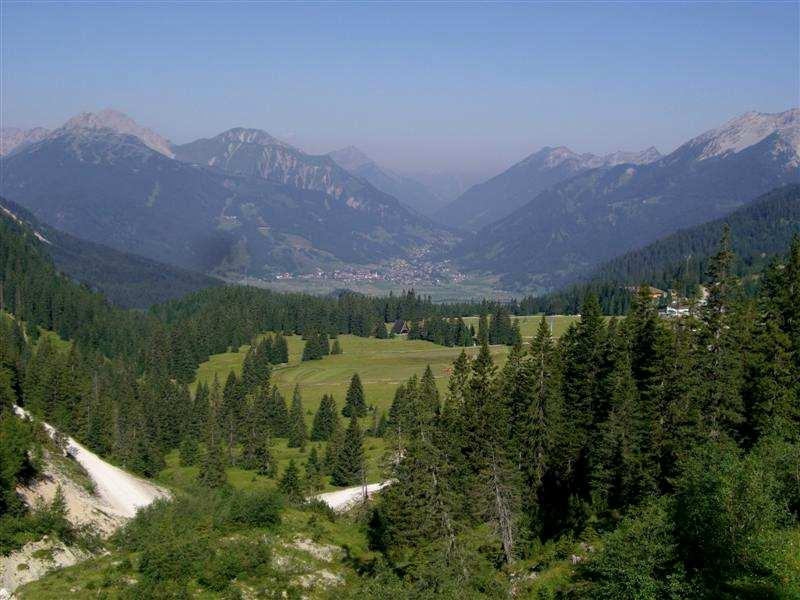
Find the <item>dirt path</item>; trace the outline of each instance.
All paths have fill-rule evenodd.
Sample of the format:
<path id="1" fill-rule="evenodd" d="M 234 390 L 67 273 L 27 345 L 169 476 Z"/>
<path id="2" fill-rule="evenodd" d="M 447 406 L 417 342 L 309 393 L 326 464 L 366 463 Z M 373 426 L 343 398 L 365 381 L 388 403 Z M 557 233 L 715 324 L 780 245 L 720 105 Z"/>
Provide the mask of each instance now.
<path id="1" fill-rule="evenodd" d="M 66 438 L 66 450 L 84 469 L 94 482 L 97 495 L 101 498 L 110 510 L 122 517 L 131 518 L 135 515 L 138 509 L 147 506 L 157 499 L 170 497 L 168 491 L 145 480 L 130 474 L 119 468 L 108 463 L 71 438 Z M 30 418 L 30 413 L 16 405 L 13 410 L 22 418 Z M 47 423 L 42 423 L 51 437 L 55 436 L 55 429 Z"/>
<path id="2" fill-rule="evenodd" d="M 364 486 L 356 486 L 332 492 L 325 493 L 315 496 L 315 498 L 324 502 L 335 511 L 339 512 L 343 512 L 351 508 L 359 502 L 363 500 Z M 368 498 L 393 482 L 391 481 L 385 481 L 380 483 L 370 484 L 366 485 L 366 491 Z"/>

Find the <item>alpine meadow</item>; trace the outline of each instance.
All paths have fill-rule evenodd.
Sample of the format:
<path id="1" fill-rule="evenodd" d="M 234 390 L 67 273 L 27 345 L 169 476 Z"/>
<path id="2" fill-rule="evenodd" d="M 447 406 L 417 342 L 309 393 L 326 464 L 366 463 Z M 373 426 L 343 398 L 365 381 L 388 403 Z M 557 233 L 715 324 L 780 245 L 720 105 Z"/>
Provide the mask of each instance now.
<path id="1" fill-rule="evenodd" d="M 800 598 L 800 5 L 792 2 L 336 2 L 0 2 L 0 592 L 0 600 L 308 599 L 313 600 L 788 600 Z"/>

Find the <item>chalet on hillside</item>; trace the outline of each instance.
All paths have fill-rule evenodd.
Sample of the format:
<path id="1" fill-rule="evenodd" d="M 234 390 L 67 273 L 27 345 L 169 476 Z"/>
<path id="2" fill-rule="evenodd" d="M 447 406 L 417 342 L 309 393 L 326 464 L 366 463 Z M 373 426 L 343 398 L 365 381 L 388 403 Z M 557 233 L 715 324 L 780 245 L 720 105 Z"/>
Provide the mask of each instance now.
<path id="1" fill-rule="evenodd" d="M 409 330 L 408 322 L 401 319 L 397 319 L 394 323 L 392 327 L 392 333 L 397 334 L 408 334 Z"/>

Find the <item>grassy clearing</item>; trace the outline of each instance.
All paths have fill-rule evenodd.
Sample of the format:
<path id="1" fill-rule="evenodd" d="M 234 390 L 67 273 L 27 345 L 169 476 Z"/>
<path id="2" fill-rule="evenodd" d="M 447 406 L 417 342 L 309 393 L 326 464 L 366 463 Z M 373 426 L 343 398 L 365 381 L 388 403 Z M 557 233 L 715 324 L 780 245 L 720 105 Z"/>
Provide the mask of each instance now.
<path id="1" fill-rule="evenodd" d="M 431 366 L 441 392 L 445 392 L 451 366 L 462 348 L 448 348 L 425 341 L 409 341 L 402 337 L 384 340 L 344 335 L 338 337 L 344 354 L 306 362 L 300 360 L 304 341 L 298 336 L 288 337 L 290 358 L 288 364 L 274 367 L 272 380 L 289 401 L 294 385 L 299 385 L 309 425 L 323 394 L 332 393 L 341 408 L 351 376 L 358 372 L 363 384 L 367 403 L 380 410 L 388 410 L 397 386 L 415 374 L 421 375 L 427 365 Z M 243 346 L 239 351 L 215 355 L 200 366 L 195 384 L 200 381 L 211 382 L 216 374 L 222 384 L 231 369 L 239 375 L 248 346 Z M 499 365 L 503 363 L 510 349 L 504 346 L 493 346 L 492 351 Z M 469 356 L 477 353 L 478 348 L 467 348 Z"/>
<path id="2" fill-rule="evenodd" d="M 343 335 L 339 339 L 344 354 L 324 357 L 320 360 L 302 362 L 301 357 L 304 341 L 298 336 L 288 337 L 289 363 L 273 368 L 272 380 L 289 402 L 295 385 L 299 386 L 303 400 L 307 425 L 310 426 L 323 394 L 332 393 L 341 408 L 352 375 L 357 372 L 361 378 L 367 403 L 376 407 L 379 414 L 390 407 L 397 386 L 415 374 L 420 376 L 428 364 L 433 370 L 440 392 L 445 393 L 451 365 L 462 349 L 439 346 L 427 341 L 409 341 L 402 337 L 384 340 Z M 239 351 L 214 355 L 199 367 L 195 386 L 200 381 L 211 382 L 216 375 L 222 384 L 230 371 L 240 374 L 245 355 L 250 346 L 243 346 Z M 383 479 L 382 466 L 386 455 L 383 440 L 368 437 L 364 439 L 368 482 L 374 482 Z M 180 467 L 177 452 L 168 456 L 168 468 L 161 473 L 162 482 L 182 488 L 197 476 L 197 467 Z M 304 464 L 312 445 L 302 454 L 298 449 L 286 448 L 286 439 L 275 439 L 272 451 L 278 462 L 279 477 L 292 457 L 300 465 Z M 228 469 L 229 483 L 240 488 L 275 485 L 275 481 L 241 469 Z M 506 346 L 493 346 L 492 351 L 499 365 L 504 362 L 509 350 Z M 372 415 L 361 420 L 364 428 L 370 427 Z M 315 443 L 321 456 L 324 452 L 324 443 Z M 467 348 L 467 353 L 474 356 L 478 348 Z M 326 481 L 326 490 L 335 489 Z"/>

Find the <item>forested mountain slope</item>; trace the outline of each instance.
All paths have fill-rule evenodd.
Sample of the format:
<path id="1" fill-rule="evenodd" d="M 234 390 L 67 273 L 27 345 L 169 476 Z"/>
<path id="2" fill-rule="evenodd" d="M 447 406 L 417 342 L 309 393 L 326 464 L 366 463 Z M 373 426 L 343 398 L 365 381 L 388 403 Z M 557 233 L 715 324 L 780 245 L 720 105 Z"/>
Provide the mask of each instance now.
<path id="1" fill-rule="evenodd" d="M 473 186 L 456 199 L 440 209 L 435 216 L 440 220 L 468 230 L 475 231 L 512 213 L 542 191 L 558 183 L 590 169 L 627 163 L 634 164 L 646 164 L 660 158 L 660 153 L 653 147 L 641 152 L 617 152 L 604 156 L 599 156 L 588 153 L 579 154 L 565 147 L 544 147 L 487 181 Z"/>
<path id="2" fill-rule="evenodd" d="M 530 312 L 577 313 L 583 297 L 591 291 L 599 296 L 605 312 L 617 314 L 627 311 L 630 305 L 631 293 L 627 288 L 645 283 L 663 290 L 673 289 L 684 295 L 693 295 L 696 285 L 708 282 L 709 262 L 715 251 L 726 225 L 730 227 L 731 243 L 736 256 L 734 271 L 741 276 L 757 273 L 770 263 L 791 241 L 793 235 L 800 234 L 800 185 L 790 184 L 767 193 L 720 219 L 677 232 L 640 249 L 629 252 L 600 265 L 580 283 L 537 298 L 528 299 L 522 303 Z"/>
<path id="3" fill-rule="evenodd" d="M 85 241 L 42 223 L 16 203 L 0 198 L 0 218 L 21 221 L 33 231 L 38 233 L 41 246 L 52 258 L 59 271 L 94 290 L 102 293 L 113 303 L 124 308 L 144 308 L 176 298 L 209 286 L 222 284 L 219 280 L 114 249 L 103 245 Z"/>
<path id="4" fill-rule="evenodd" d="M 457 248 L 454 252 L 464 267 L 504 274 L 504 284 L 511 286 L 554 287 L 570 281 L 592 266 L 683 228 L 721 217 L 757 196 L 783 184 L 800 181 L 800 108 L 777 114 L 748 113 L 686 143 L 672 153 L 653 163 L 594 169 L 556 185 L 538 195 L 508 217 L 488 226 Z"/>
<path id="5" fill-rule="evenodd" d="M 453 236 L 337 166 L 329 157 L 311 157 L 296 150 L 273 144 L 265 146 L 263 136 L 252 137 L 246 130 L 227 132 L 237 138 L 236 151 L 217 166 L 211 166 L 234 142 L 225 137 L 193 145 L 192 154 L 184 148 L 174 149 L 181 157 L 206 164 L 202 167 L 165 156 L 162 140 L 128 125 L 119 130 L 119 118 L 91 118 L 85 115 L 3 159 L 3 195 L 30 210 L 39 219 L 72 235 L 183 268 L 222 275 L 263 275 L 348 263 L 373 263 L 390 257 L 404 257 L 449 243 Z"/>

